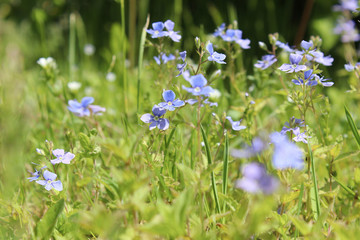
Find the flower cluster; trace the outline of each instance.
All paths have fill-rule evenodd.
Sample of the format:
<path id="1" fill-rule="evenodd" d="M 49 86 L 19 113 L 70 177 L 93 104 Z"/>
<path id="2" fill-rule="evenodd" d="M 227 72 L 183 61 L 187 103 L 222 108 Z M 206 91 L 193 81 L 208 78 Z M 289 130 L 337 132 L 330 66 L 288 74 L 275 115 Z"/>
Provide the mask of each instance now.
<path id="1" fill-rule="evenodd" d="M 175 32 L 174 30 L 174 26 L 175 26 L 174 22 L 170 20 L 168 20 L 164 22 L 166 23 L 160 22 L 156 22 L 152 24 L 153 29 L 150 29 L 146 30 L 151 36 L 153 38 L 169 37 L 175 42 L 179 42 L 181 38 L 178 31 Z M 167 31 L 163 31 L 165 27 Z"/>
<path id="2" fill-rule="evenodd" d="M 242 31 L 238 29 L 227 29 L 225 32 L 226 26 L 225 28 L 225 23 L 222 23 L 215 31 L 215 32 L 213 35 L 217 37 L 221 37 L 224 41 L 229 42 L 234 42 L 239 45 L 242 49 L 249 49 L 250 47 L 250 40 L 248 39 L 242 39 Z"/>
<path id="3" fill-rule="evenodd" d="M 352 20 L 352 16 L 351 12 L 358 12 L 359 5 L 357 0 L 340 0 L 340 4 L 333 7 L 334 12 L 335 11 L 341 11 L 342 13 L 337 20 L 337 24 L 335 28 L 334 29 L 334 33 L 340 35 L 341 35 L 341 41 L 344 43 L 351 42 L 355 42 L 360 40 L 360 35 L 356 27 L 354 20 Z"/>

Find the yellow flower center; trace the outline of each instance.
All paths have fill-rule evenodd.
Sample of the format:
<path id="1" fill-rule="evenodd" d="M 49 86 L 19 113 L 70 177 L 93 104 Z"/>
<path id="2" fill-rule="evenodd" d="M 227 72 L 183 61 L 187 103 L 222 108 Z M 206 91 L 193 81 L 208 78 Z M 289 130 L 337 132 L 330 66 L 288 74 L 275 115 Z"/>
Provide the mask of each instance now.
<path id="1" fill-rule="evenodd" d="M 200 92 L 201 91 L 200 87 L 197 87 L 193 90 L 196 92 Z"/>
<path id="2" fill-rule="evenodd" d="M 172 104 L 172 102 L 170 101 L 167 103 L 170 107 Z"/>

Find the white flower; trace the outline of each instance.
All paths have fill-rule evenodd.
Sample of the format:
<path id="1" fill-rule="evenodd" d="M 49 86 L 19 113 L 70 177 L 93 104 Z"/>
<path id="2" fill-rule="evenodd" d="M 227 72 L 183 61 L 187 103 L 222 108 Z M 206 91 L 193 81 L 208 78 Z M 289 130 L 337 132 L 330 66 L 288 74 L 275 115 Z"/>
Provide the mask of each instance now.
<path id="1" fill-rule="evenodd" d="M 73 82 L 68 82 L 68 83 L 67 85 L 70 90 L 70 91 L 74 92 L 78 91 L 81 87 L 81 83 L 76 81 L 71 81 Z"/>
<path id="2" fill-rule="evenodd" d="M 94 45 L 90 44 L 86 44 L 84 47 L 84 51 L 85 55 L 90 56 L 94 54 L 95 53 L 95 49 Z"/>
<path id="3" fill-rule="evenodd" d="M 38 59 L 37 63 L 42 67 L 45 69 L 48 68 L 56 69 L 57 67 L 55 60 L 51 57 L 47 57 L 49 58 L 42 58 Z"/>
<path id="4" fill-rule="evenodd" d="M 110 73 L 107 73 L 106 78 L 109 82 L 114 82 L 116 79 L 116 74 L 112 72 L 108 72 Z"/>

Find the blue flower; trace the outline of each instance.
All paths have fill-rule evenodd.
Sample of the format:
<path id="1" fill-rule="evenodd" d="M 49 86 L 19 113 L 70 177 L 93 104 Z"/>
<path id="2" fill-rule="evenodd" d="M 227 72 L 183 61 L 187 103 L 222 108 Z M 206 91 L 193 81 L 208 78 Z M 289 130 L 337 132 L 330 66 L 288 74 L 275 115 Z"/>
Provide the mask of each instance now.
<path id="1" fill-rule="evenodd" d="M 216 37 L 218 36 L 222 36 L 224 34 L 225 28 L 225 23 L 222 23 L 215 31 L 213 35 Z"/>
<path id="2" fill-rule="evenodd" d="M 324 77 L 319 77 L 317 74 L 315 77 L 319 83 L 325 87 L 330 87 L 335 83 L 333 82 L 326 82 L 327 80 L 331 80 L 329 79 L 324 79 Z"/>
<path id="3" fill-rule="evenodd" d="M 182 85 L 183 89 L 191 93 L 195 96 L 201 96 L 199 95 L 209 96 L 210 94 L 213 90 L 210 86 L 206 86 L 207 82 L 206 78 L 201 74 L 197 74 L 199 75 L 191 76 L 189 79 L 189 81 L 192 87 L 191 88 L 183 86 Z"/>
<path id="4" fill-rule="evenodd" d="M 290 58 L 289 56 L 290 62 L 292 64 L 284 64 L 278 68 L 280 69 L 280 70 L 288 73 L 297 72 L 306 70 L 306 66 L 304 65 L 299 65 L 299 64 L 303 57 L 301 56 L 303 55 L 295 54 L 290 54 Z"/>
<path id="5" fill-rule="evenodd" d="M 286 136 L 278 132 L 275 132 L 270 135 L 271 142 L 274 144 L 274 150 L 272 162 L 274 167 L 281 170 L 284 169 L 288 168 L 292 168 L 300 170 L 303 169 L 304 165 L 303 158 L 303 153 L 300 148 L 297 147 L 297 145 L 289 141 L 288 140 Z"/>
<path id="6" fill-rule="evenodd" d="M 286 51 L 291 53 L 295 51 L 295 50 L 290 47 L 287 43 L 283 43 L 280 41 L 276 41 L 275 45 L 281 48 Z"/>
<path id="7" fill-rule="evenodd" d="M 166 36 L 168 36 L 168 32 L 164 31 L 163 32 L 164 27 L 164 23 L 162 22 L 154 22 L 156 23 L 152 23 L 152 25 L 153 29 L 149 29 L 145 31 L 147 31 L 147 33 L 151 34 L 151 37 L 154 38 L 158 38 Z"/>
<path id="8" fill-rule="evenodd" d="M 307 41 L 303 40 L 301 43 L 301 48 L 303 48 L 305 50 L 309 50 L 313 47 L 313 43 L 310 39 L 310 41 Z"/>
<path id="9" fill-rule="evenodd" d="M 340 5 L 337 5 L 333 6 L 333 10 L 336 11 L 344 11 L 348 10 L 354 12 L 359 12 L 357 11 L 358 5 L 358 0 L 340 0 Z"/>
<path id="10" fill-rule="evenodd" d="M 52 151 L 52 154 L 57 158 L 50 161 L 54 165 L 59 163 L 70 164 L 70 161 L 76 156 L 72 153 L 68 152 L 64 153 L 66 152 L 62 149 L 56 149 Z"/>
<path id="11" fill-rule="evenodd" d="M 183 62 L 182 64 L 178 64 L 177 67 L 178 72 L 179 70 L 179 74 L 175 77 L 177 77 L 183 74 L 185 70 L 185 68 L 187 64 L 185 61 L 186 57 L 186 51 L 181 52 L 179 53 L 180 57 L 181 58 Z"/>
<path id="12" fill-rule="evenodd" d="M 164 24 L 165 28 L 169 31 L 167 31 L 167 36 L 169 36 L 174 42 L 178 42 L 180 41 L 181 37 L 178 33 L 179 32 L 174 32 L 173 29 L 174 29 L 174 25 L 175 25 L 173 21 L 169 20 L 167 20 Z"/>
<path id="13" fill-rule="evenodd" d="M 251 146 L 247 145 L 243 148 L 245 149 L 235 149 L 231 151 L 231 155 L 234 157 L 239 158 L 250 158 L 257 155 L 263 151 L 267 146 L 261 138 L 257 137 L 256 138 L 252 140 Z"/>
<path id="14" fill-rule="evenodd" d="M 355 70 L 353 69 L 359 69 L 360 65 L 360 62 L 358 62 L 354 65 L 353 65 L 350 63 L 344 65 L 344 66 L 346 70 L 346 71 L 350 72 Z"/>
<path id="15" fill-rule="evenodd" d="M 300 119 L 298 119 L 293 116 L 293 117 L 290 118 L 289 122 L 285 122 L 285 125 L 282 129 L 280 133 L 282 134 L 286 134 L 285 133 L 290 131 L 294 131 L 294 129 L 300 127 L 304 127 L 305 125 L 304 126 L 304 121 Z"/>
<path id="16" fill-rule="evenodd" d="M 157 64 L 160 65 L 161 63 L 161 59 L 162 61 L 162 63 L 165 64 L 169 61 L 174 60 L 176 59 L 174 55 L 173 54 L 169 54 L 169 56 L 168 56 L 164 53 L 162 53 L 158 56 L 154 56 L 154 58 Z"/>
<path id="17" fill-rule="evenodd" d="M 221 36 L 224 41 L 231 42 L 235 42 L 240 45 L 240 47 L 244 49 L 248 49 L 250 48 L 249 43 L 250 45 L 250 40 L 248 39 L 242 39 L 242 31 L 237 29 L 230 29 L 226 30 L 225 34 L 221 35 Z"/>
<path id="18" fill-rule="evenodd" d="M 153 109 L 152 110 L 153 115 L 147 113 L 143 115 L 142 115 L 140 119 L 145 123 L 150 123 L 149 128 L 151 130 L 152 130 L 157 127 L 161 130 L 165 130 L 169 128 L 169 120 L 164 118 L 160 118 L 166 113 L 166 110 L 165 109 L 158 106 L 159 105 L 154 105 Z"/>
<path id="19" fill-rule="evenodd" d="M 214 51 L 213 46 L 213 44 L 209 42 L 206 47 L 206 48 L 210 55 L 208 58 L 208 61 L 214 61 L 221 64 L 225 64 L 227 63 L 223 61 L 226 57 L 226 55 L 224 54 L 219 53 Z"/>
<path id="20" fill-rule="evenodd" d="M 35 171 L 35 172 L 30 174 L 32 174 L 32 177 L 26 178 L 30 180 L 30 182 L 37 180 L 39 178 L 41 173 L 44 168 L 48 168 L 45 166 L 43 166 L 40 170 L 39 172 L 36 168 Z"/>
<path id="21" fill-rule="evenodd" d="M 313 72 L 313 70 L 311 69 L 309 70 L 304 72 L 304 79 L 299 78 L 297 79 L 292 79 L 292 82 L 297 85 L 303 85 L 304 83 L 305 82 L 305 85 L 312 86 L 314 86 L 318 84 L 319 83 L 315 80 L 311 80 L 315 78 L 316 74 L 312 74 Z M 304 80 L 305 78 L 305 81 Z"/>
<path id="22" fill-rule="evenodd" d="M 259 193 L 270 194 L 274 192 L 278 187 L 279 183 L 277 179 L 272 176 L 267 174 L 264 166 L 260 163 L 252 162 L 254 163 L 249 163 L 243 166 L 241 171 L 243 176 L 243 178 L 236 181 L 235 187 L 243 190 L 250 193 Z"/>
<path id="23" fill-rule="evenodd" d="M 233 130 L 238 131 L 242 130 L 246 128 L 246 126 L 242 126 L 240 125 L 242 120 L 237 121 L 233 121 L 231 117 L 232 116 L 227 116 L 226 119 L 229 120 L 229 121 L 231 124 Z"/>
<path id="24" fill-rule="evenodd" d="M 341 40 L 343 43 L 350 42 L 355 42 L 360 40 L 360 35 L 357 30 L 355 26 L 355 22 L 351 20 L 341 19 L 338 22 L 337 26 L 334 29 L 334 33 L 337 34 L 341 34 Z"/>
<path id="25" fill-rule="evenodd" d="M 163 95 L 163 100 L 164 98 L 165 102 L 162 102 L 158 104 L 159 106 L 160 107 L 165 109 L 169 111 L 173 111 L 176 109 L 174 108 L 180 107 L 185 105 L 184 101 L 177 99 L 175 99 L 176 95 L 175 94 L 172 90 L 166 90 L 168 91 L 164 91 L 162 95 Z"/>
<path id="26" fill-rule="evenodd" d="M 261 68 L 262 70 L 266 69 L 276 62 L 277 60 L 275 56 L 271 54 L 270 55 L 266 55 L 262 56 L 262 60 L 258 60 L 258 62 L 253 65 L 257 68 Z"/>
<path id="27" fill-rule="evenodd" d="M 41 185 L 46 187 L 44 188 L 49 191 L 53 188 L 58 191 L 62 191 L 63 189 L 63 188 L 62 184 L 60 180 L 56 181 L 53 181 L 56 179 L 57 175 L 54 173 L 50 172 L 47 170 L 45 170 L 43 174 L 43 176 L 45 180 L 39 180 L 35 182 Z"/>
<path id="28" fill-rule="evenodd" d="M 96 105 L 89 105 L 94 102 L 94 98 L 90 97 L 84 97 L 81 101 L 81 103 L 80 103 L 76 100 L 69 100 L 68 103 L 69 104 L 68 109 L 72 112 L 77 116 L 81 117 L 88 116 L 92 113 L 96 115 L 101 115 L 101 112 L 104 112 L 106 109 Z"/>

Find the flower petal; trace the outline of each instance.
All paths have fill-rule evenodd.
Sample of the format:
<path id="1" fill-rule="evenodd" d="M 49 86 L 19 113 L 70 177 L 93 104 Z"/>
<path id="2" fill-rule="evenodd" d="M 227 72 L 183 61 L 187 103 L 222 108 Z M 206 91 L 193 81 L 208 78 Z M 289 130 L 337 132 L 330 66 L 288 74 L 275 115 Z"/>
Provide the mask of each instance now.
<path id="1" fill-rule="evenodd" d="M 43 175 L 46 181 L 47 180 L 51 180 L 51 181 L 55 180 L 57 176 L 56 174 L 51 172 L 47 170 L 45 170 L 43 174 Z"/>
<path id="2" fill-rule="evenodd" d="M 202 74 L 197 74 L 199 75 L 191 76 L 190 78 L 190 82 L 193 88 L 194 87 L 203 87 L 207 84 L 207 80 L 206 79 Z"/>
<path id="3" fill-rule="evenodd" d="M 59 180 L 57 181 L 55 181 L 51 183 L 52 187 L 58 191 L 62 191 L 63 190 L 63 186 L 61 181 Z"/>
<path id="4" fill-rule="evenodd" d="M 84 97 L 81 101 L 81 105 L 84 107 L 86 107 L 90 104 L 94 102 L 94 98 L 92 97 Z"/>
<path id="5" fill-rule="evenodd" d="M 140 119 L 142 121 L 145 123 L 149 123 L 153 121 L 154 117 L 149 113 L 145 113 L 147 114 L 142 115 Z"/>
<path id="6" fill-rule="evenodd" d="M 56 149 L 52 151 L 53 155 L 56 157 L 62 157 L 65 153 L 66 152 L 62 149 Z"/>
<path id="7" fill-rule="evenodd" d="M 162 118 L 160 119 L 159 120 L 157 126 L 160 130 L 165 130 L 169 128 L 169 120 L 167 119 Z"/>
<path id="8" fill-rule="evenodd" d="M 165 102 L 173 102 L 176 96 L 174 92 L 171 90 L 167 90 L 165 91 L 164 91 L 162 95 L 163 95 L 163 100 L 164 98 Z"/>

